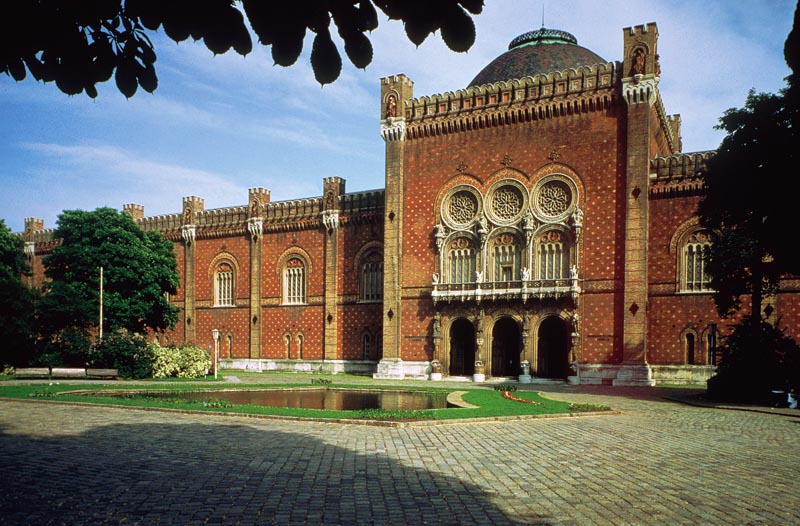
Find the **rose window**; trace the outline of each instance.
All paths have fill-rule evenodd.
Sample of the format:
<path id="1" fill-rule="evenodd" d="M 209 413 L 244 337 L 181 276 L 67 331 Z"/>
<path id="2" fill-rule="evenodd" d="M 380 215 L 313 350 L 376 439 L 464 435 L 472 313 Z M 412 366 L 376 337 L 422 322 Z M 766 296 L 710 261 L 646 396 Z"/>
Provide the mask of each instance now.
<path id="1" fill-rule="evenodd" d="M 476 198 L 470 191 L 459 191 L 450 198 L 447 211 L 452 221 L 460 225 L 464 225 L 469 223 L 473 220 L 477 213 L 478 205 Z"/>
<path id="2" fill-rule="evenodd" d="M 538 205 L 541 212 L 548 216 L 559 216 L 567 211 L 571 203 L 572 197 L 570 189 L 568 185 L 561 181 L 550 181 L 542 186 L 539 192 L 538 199 Z"/>
<path id="3" fill-rule="evenodd" d="M 523 198 L 518 188 L 508 186 L 504 186 L 495 191 L 492 198 L 492 211 L 497 218 L 504 221 L 509 221 L 515 218 L 521 212 L 523 203 Z"/>

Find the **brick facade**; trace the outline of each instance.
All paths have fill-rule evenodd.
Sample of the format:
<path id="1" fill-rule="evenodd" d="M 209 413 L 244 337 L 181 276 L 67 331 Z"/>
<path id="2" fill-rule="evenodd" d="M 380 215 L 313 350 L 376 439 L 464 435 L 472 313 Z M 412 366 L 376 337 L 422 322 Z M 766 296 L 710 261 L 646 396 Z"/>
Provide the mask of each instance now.
<path id="1" fill-rule="evenodd" d="M 324 178 L 321 197 L 273 203 L 266 188 L 250 189 L 247 205 L 206 211 L 201 197 L 185 197 L 181 213 L 147 218 L 139 204 L 124 207 L 145 230 L 158 230 L 174 242 L 182 284 L 172 301 L 181 308 L 181 320 L 163 339 L 214 349 L 212 329 L 219 330 L 219 351 L 225 367 L 371 373 L 380 378 L 459 376 L 516 376 L 528 370 L 533 377 L 622 385 L 653 385 L 659 366 L 677 366 L 682 380 L 699 382 L 710 374 L 709 336 L 715 325 L 723 334 L 730 320 L 720 320 L 691 250 L 703 250 L 704 239 L 695 214 L 702 192 L 705 161 L 712 152 L 681 154 L 680 117 L 666 114 L 658 89 L 657 26 L 650 24 L 623 29 L 622 61 L 579 65 L 558 71 L 544 70 L 519 79 L 502 80 L 430 97 L 413 98 L 413 82 L 402 74 L 381 79 L 380 123 L 386 149 L 385 190 L 347 194 L 343 178 Z M 44 278 L 40 258 L 55 246 L 40 220 L 26 219 L 25 241 L 37 284 Z M 783 292 L 771 300 L 775 315 L 797 329 L 800 316 L 799 283 L 785 281 Z M 216 288 L 218 271 L 233 272 L 232 279 L 221 306 Z M 570 40 L 558 43 L 558 64 L 570 60 Z M 566 33 L 535 31 L 533 45 L 546 46 L 542 39 Z M 547 48 L 538 47 L 536 60 L 546 64 Z M 578 58 L 597 57 L 583 49 Z M 501 59 L 490 71 L 503 71 Z M 526 49 L 516 47 L 515 62 Z"/>

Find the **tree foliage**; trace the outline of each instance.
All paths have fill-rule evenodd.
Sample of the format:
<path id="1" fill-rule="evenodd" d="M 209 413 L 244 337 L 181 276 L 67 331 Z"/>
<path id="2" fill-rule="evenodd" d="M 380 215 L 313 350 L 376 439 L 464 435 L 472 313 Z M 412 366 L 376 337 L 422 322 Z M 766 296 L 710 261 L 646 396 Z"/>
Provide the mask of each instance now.
<path id="1" fill-rule="evenodd" d="M 800 347 L 780 329 L 764 321 L 754 322 L 747 318 L 734 329 L 721 346 L 722 358 L 717 373 L 709 382 L 709 393 L 716 398 L 758 401 L 766 401 L 771 390 L 800 385 Z"/>
<path id="2" fill-rule="evenodd" d="M 0 365 L 25 365 L 32 355 L 35 340 L 34 335 L 34 310 L 35 292 L 25 285 L 22 280 L 23 276 L 30 274 L 30 269 L 23 252 L 23 240 L 12 232 L 0 218 L 0 343 Z"/>
<path id="3" fill-rule="evenodd" d="M 358 68 L 365 68 L 372 60 L 373 48 L 367 34 L 378 27 L 378 9 L 391 19 L 403 21 L 409 40 L 418 46 L 432 33 L 439 30 L 445 43 L 454 51 L 463 52 L 470 48 L 475 38 L 475 28 L 470 14 L 480 14 L 484 0 L 434 0 L 430 2 L 407 0 L 207 0 L 200 2 L 189 0 L 88 0 L 16 0 L 0 3 L 0 16 L 6 28 L 15 27 L 23 31 L 0 31 L 0 69 L 18 81 L 26 78 L 26 68 L 34 78 L 45 82 L 54 81 L 60 90 L 69 95 L 85 92 L 92 98 L 97 96 L 96 84 L 107 81 L 113 76 L 118 89 L 127 97 L 133 96 L 139 87 L 150 93 L 157 88 L 156 53 L 147 32 L 162 28 L 167 36 L 178 43 L 187 39 L 202 40 L 212 53 L 219 54 L 232 50 L 244 56 L 254 48 L 246 20 L 261 44 L 270 47 L 276 65 L 291 66 L 301 54 L 307 30 L 315 33 L 310 60 L 316 78 L 322 85 L 338 79 L 342 65 L 341 55 L 331 33 L 335 30 L 350 61 Z"/>
<path id="4" fill-rule="evenodd" d="M 744 107 L 726 110 L 717 128 L 727 132 L 715 156 L 709 160 L 705 195 L 699 206 L 700 223 L 711 232 L 713 243 L 707 269 L 711 277 L 711 286 L 716 290 L 715 299 L 720 315 L 727 315 L 741 307 L 741 295 L 752 296 L 752 322 L 759 322 L 761 315 L 760 308 L 762 298 L 776 290 L 781 276 L 787 274 L 800 274 L 800 254 L 786 236 L 788 226 L 795 222 L 796 195 L 788 189 L 793 188 L 800 146 L 800 120 L 798 116 L 798 74 L 800 42 L 799 6 L 793 27 L 784 47 L 787 64 L 795 71 L 787 78 L 788 86 L 778 94 L 749 92 Z"/>
<path id="5" fill-rule="evenodd" d="M 142 231 L 130 216 L 110 208 L 100 208 L 92 212 L 76 210 L 61 213 L 54 236 L 62 241 L 44 260 L 48 281 L 40 306 L 40 322 L 45 335 L 59 335 L 64 331 L 91 332 L 98 327 L 100 266 L 104 271 L 104 330 L 110 333 L 123 329 L 133 333 L 142 333 L 148 330 L 160 331 L 173 326 L 177 319 L 177 308 L 170 305 L 165 293 L 174 294 L 179 283 L 176 259 L 170 242 L 163 239 L 160 233 Z"/>

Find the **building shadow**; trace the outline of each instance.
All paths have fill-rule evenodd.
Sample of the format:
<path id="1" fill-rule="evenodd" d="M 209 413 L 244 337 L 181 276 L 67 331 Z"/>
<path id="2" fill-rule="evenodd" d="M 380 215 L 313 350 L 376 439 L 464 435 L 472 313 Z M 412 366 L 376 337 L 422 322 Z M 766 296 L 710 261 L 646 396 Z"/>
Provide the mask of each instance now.
<path id="1" fill-rule="evenodd" d="M 368 524 L 446 524 L 549 525 L 552 519 L 545 516 L 512 517 L 498 507 L 484 489 L 458 478 L 396 461 L 385 454 L 385 444 L 395 439 L 386 428 L 354 432 L 354 450 L 329 444 L 311 434 L 270 430 L 244 424 L 133 424 L 100 425 L 81 435 L 44 438 L 7 433 L 0 428 L 0 449 L 4 457 L 0 487 L 0 525 L 160 524 L 177 525 L 210 524 L 305 524 L 309 525 Z M 336 433 L 330 429 L 314 428 L 313 433 Z M 353 432 L 353 427 L 341 427 L 341 432 Z"/>

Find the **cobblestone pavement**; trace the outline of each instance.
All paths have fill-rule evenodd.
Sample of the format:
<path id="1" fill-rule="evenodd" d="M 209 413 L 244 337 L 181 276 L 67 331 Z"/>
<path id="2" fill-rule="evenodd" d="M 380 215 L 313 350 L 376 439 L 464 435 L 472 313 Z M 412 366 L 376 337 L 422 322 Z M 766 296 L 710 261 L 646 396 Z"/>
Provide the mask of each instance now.
<path id="1" fill-rule="evenodd" d="M 201 524 L 334 524 L 685 525 L 800 525 L 800 492 L 797 484 L 800 471 L 800 410 L 795 416 L 695 407 L 662 400 L 653 389 L 543 387 L 553 398 L 610 405 L 623 413 L 615 415 L 400 428 L 215 416 L 62 405 L 38 401 L 0 401 L 0 525 Z"/>

